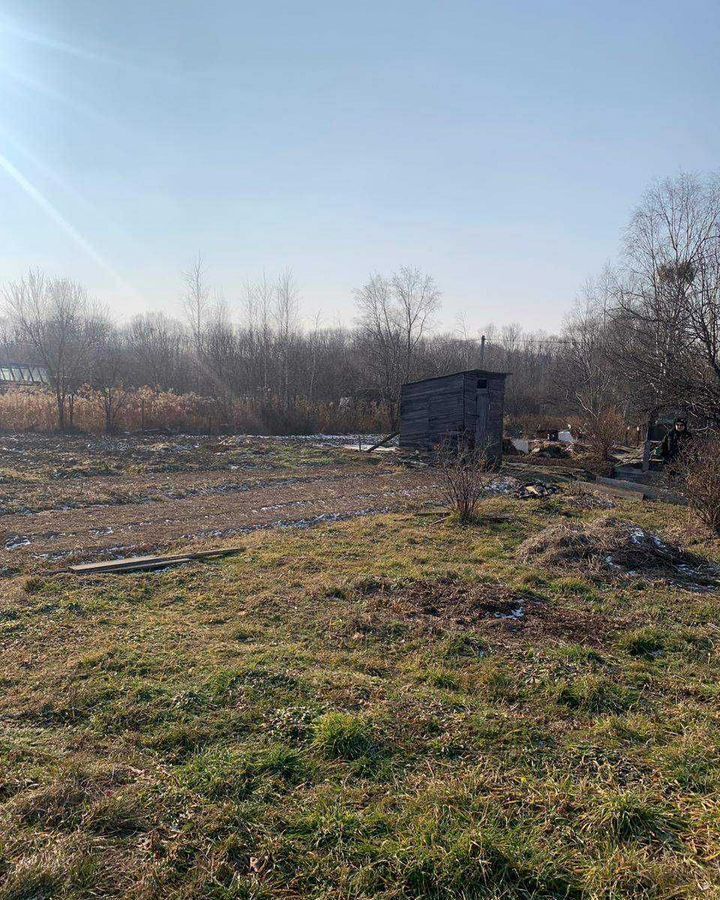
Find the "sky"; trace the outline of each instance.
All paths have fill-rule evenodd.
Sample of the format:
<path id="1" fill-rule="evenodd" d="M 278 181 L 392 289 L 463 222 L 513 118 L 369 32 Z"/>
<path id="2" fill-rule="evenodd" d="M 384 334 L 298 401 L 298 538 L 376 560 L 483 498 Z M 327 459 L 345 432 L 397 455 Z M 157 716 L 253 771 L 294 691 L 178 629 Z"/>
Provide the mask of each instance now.
<path id="1" fill-rule="evenodd" d="M 201 252 L 210 286 L 233 308 L 246 281 L 292 268 L 301 291 L 303 315 L 330 325 L 351 323 L 355 315 L 353 293 L 371 274 L 414 265 L 435 276 L 444 304 L 436 326 L 476 331 L 490 321 L 556 331 L 582 283 L 616 255 L 630 213 L 651 181 L 683 172 L 716 172 L 720 158 L 720 4 L 715 0 L 435 0 L 253 0 L 0 0 L 0 282 L 12 281 L 31 266 L 80 281 L 121 319 L 152 308 L 179 315 L 183 272 Z"/>

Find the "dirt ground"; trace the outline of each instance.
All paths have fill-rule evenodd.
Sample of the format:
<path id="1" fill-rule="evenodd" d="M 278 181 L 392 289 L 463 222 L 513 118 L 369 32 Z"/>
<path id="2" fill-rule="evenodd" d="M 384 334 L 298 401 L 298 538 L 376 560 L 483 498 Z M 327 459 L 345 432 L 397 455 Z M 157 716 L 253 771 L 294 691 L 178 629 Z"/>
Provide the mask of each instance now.
<path id="1" fill-rule="evenodd" d="M 393 511 L 428 500 L 434 492 L 426 472 L 400 465 L 390 453 L 367 456 L 343 448 L 341 440 L 227 437 L 214 439 L 189 436 L 100 438 L 25 435 L 0 437 L 0 575 L 56 569 L 73 562 L 115 558 L 194 545 L 220 545 L 238 535 L 262 528 L 301 527 L 363 515 Z"/>

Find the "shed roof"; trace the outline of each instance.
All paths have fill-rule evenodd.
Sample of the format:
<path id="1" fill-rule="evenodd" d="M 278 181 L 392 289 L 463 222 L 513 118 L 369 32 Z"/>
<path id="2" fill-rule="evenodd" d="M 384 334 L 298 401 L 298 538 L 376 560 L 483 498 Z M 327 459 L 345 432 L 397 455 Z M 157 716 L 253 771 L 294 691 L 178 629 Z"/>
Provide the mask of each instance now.
<path id="1" fill-rule="evenodd" d="M 506 377 L 513 373 L 507 372 L 500 372 L 481 369 L 472 369 L 451 373 L 444 375 L 430 376 L 422 379 L 406 382 L 406 384 L 417 384 L 432 380 L 437 380 L 456 377 L 459 375 L 473 375 L 486 378 L 495 377 Z"/>

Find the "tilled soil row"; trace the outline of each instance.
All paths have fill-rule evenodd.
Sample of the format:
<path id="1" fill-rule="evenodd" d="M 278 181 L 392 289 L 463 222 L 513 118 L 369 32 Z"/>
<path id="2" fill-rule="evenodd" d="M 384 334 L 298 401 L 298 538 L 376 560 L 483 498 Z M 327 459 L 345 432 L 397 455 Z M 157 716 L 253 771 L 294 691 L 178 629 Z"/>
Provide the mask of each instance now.
<path id="1" fill-rule="evenodd" d="M 49 509 L 34 514 L 3 515 L 0 535 L 0 573 L 7 575 L 59 567 L 70 562 L 120 557 L 199 542 L 210 544 L 257 529 L 279 527 L 308 527 L 330 521 L 403 509 L 433 496 L 432 485 L 424 472 L 351 471 L 347 473 L 318 469 L 304 471 L 296 477 L 223 488 L 213 478 L 210 485 L 201 482 L 184 496 L 168 496 L 148 502 L 145 497 L 136 502 L 82 508 Z"/>

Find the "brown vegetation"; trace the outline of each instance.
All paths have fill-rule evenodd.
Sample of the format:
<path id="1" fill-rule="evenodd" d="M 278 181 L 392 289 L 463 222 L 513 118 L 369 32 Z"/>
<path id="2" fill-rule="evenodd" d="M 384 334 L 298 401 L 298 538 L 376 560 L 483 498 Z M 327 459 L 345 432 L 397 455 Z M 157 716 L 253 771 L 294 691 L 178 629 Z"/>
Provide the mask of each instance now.
<path id="1" fill-rule="evenodd" d="M 706 560 L 662 540 L 656 535 L 636 525 L 607 516 L 588 524 L 576 525 L 554 525 L 526 540 L 519 549 L 519 559 L 557 567 L 583 567 L 621 574 L 631 574 L 678 580 L 692 580 L 700 583 L 717 581 L 718 570 Z"/>
<path id="2" fill-rule="evenodd" d="M 720 533 L 720 438 L 715 437 L 710 440 L 696 440 L 688 447 L 680 461 L 679 476 L 683 492 L 687 498 L 689 504 L 704 524 L 716 534 Z"/>
<path id="3" fill-rule="evenodd" d="M 486 487 L 488 479 L 488 472 L 492 467 L 484 448 L 471 447 L 450 439 L 435 454 L 434 467 L 441 496 L 461 524 L 466 524 L 475 520 L 477 507 Z"/>
<path id="4" fill-rule="evenodd" d="M 166 430 L 170 432 L 201 433 L 276 434 L 308 434 L 313 433 L 336 434 L 351 433 L 374 434 L 386 432 L 391 427 L 388 407 L 376 402 L 359 400 L 348 404 L 308 402 L 300 398 L 289 410 L 276 400 L 260 401 L 249 399 L 224 400 L 221 404 L 215 398 L 194 393 L 180 393 L 143 387 L 135 390 L 116 389 L 112 412 L 112 432 Z M 20 389 L 11 389 L 0 395 L 0 430 L 10 432 L 52 432 L 59 428 L 56 399 L 50 392 Z M 107 394 L 89 387 L 81 387 L 73 398 L 73 429 L 96 434 L 108 433 Z"/>

